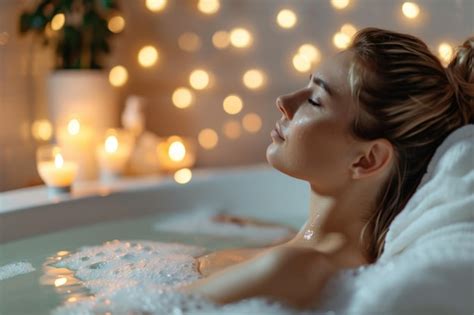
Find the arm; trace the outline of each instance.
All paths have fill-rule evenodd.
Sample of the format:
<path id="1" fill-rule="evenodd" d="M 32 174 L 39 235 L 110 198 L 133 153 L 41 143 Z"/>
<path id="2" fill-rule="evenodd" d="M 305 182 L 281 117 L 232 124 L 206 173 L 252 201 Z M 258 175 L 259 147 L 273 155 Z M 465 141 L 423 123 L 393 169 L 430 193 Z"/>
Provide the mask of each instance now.
<path id="1" fill-rule="evenodd" d="M 184 292 L 201 294 L 218 303 L 229 303 L 252 297 L 263 296 L 273 298 L 297 307 L 306 307 L 316 302 L 319 293 L 327 281 L 337 270 L 329 256 L 316 251 L 310 248 L 286 246 L 278 246 L 265 251 L 251 259 L 218 272 L 207 278 L 199 280 L 184 288 Z"/>

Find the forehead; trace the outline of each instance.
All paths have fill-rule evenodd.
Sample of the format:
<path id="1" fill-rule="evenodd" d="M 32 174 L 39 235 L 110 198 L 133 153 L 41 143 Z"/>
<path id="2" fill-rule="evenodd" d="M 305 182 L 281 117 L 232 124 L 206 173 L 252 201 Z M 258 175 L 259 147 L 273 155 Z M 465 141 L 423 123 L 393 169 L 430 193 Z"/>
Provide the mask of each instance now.
<path id="1" fill-rule="evenodd" d="M 319 77 L 328 83 L 332 90 L 335 91 L 336 97 L 340 98 L 344 98 L 349 96 L 349 86 L 348 79 L 349 71 L 352 55 L 349 51 L 343 51 L 332 56 L 328 58 L 323 62 L 320 65 L 316 70 L 314 74 L 315 77 Z"/>

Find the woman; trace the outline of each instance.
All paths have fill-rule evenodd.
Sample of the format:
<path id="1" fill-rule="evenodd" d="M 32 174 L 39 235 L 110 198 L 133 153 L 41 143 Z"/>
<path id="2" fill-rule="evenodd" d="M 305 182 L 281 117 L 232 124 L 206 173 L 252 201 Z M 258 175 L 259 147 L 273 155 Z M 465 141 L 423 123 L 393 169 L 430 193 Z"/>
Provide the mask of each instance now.
<path id="1" fill-rule="evenodd" d="M 256 296 L 271 297 L 298 307 L 305 307 L 315 303 L 317 294 L 334 273 L 341 269 L 375 262 L 383 251 L 385 236 L 392 221 L 403 208 L 416 189 L 436 148 L 454 130 L 473 121 L 474 73 L 474 38 L 469 38 L 460 48 L 450 65 L 445 69 L 422 41 L 413 36 L 374 28 L 366 28 L 356 34 L 350 47 L 327 61 L 312 75 L 306 87 L 277 99 L 276 105 L 282 115 L 271 134 L 273 140 L 267 150 L 267 159 L 271 165 L 285 174 L 307 181 L 311 190 L 310 210 L 307 223 L 291 241 L 258 253 L 254 250 L 218 253 L 201 259 L 200 266 L 206 275 L 230 263 L 241 262 L 191 284 L 185 291 L 204 295 L 217 302 L 225 303 Z"/>

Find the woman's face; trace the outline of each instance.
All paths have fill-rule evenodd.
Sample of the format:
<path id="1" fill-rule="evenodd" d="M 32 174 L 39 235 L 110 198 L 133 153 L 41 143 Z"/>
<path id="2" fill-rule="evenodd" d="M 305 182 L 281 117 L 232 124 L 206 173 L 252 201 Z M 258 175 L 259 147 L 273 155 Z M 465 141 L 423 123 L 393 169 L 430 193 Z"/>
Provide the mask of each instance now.
<path id="1" fill-rule="evenodd" d="M 330 194 L 342 188 L 350 177 L 349 168 L 355 156 L 356 140 L 349 134 L 349 127 L 354 115 L 354 104 L 351 97 L 347 78 L 351 53 L 346 51 L 338 54 L 324 62 L 312 76 L 307 86 L 292 93 L 278 97 L 276 104 L 282 115 L 271 134 L 272 142 L 267 149 L 267 160 L 275 168 L 291 176 L 309 181 L 317 191 Z"/>

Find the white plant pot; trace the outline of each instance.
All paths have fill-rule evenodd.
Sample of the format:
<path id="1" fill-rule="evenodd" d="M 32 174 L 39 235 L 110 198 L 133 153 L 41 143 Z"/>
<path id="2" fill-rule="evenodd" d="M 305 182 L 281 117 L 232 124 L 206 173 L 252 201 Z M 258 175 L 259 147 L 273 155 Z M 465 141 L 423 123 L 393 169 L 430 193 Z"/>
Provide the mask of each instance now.
<path id="1" fill-rule="evenodd" d="M 107 73 L 99 70 L 60 70 L 52 73 L 48 81 L 48 104 L 50 115 L 54 128 L 57 142 L 67 151 L 70 156 L 79 163 L 79 170 L 77 180 L 89 180 L 98 178 L 97 164 L 95 155 L 97 143 L 107 128 L 116 127 L 119 121 L 117 92 L 108 82 Z M 79 120 L 81 127 L 78 134 L 74 135 L 69 134 L 67 130 L 68 121 L 75 118 Z"/>

